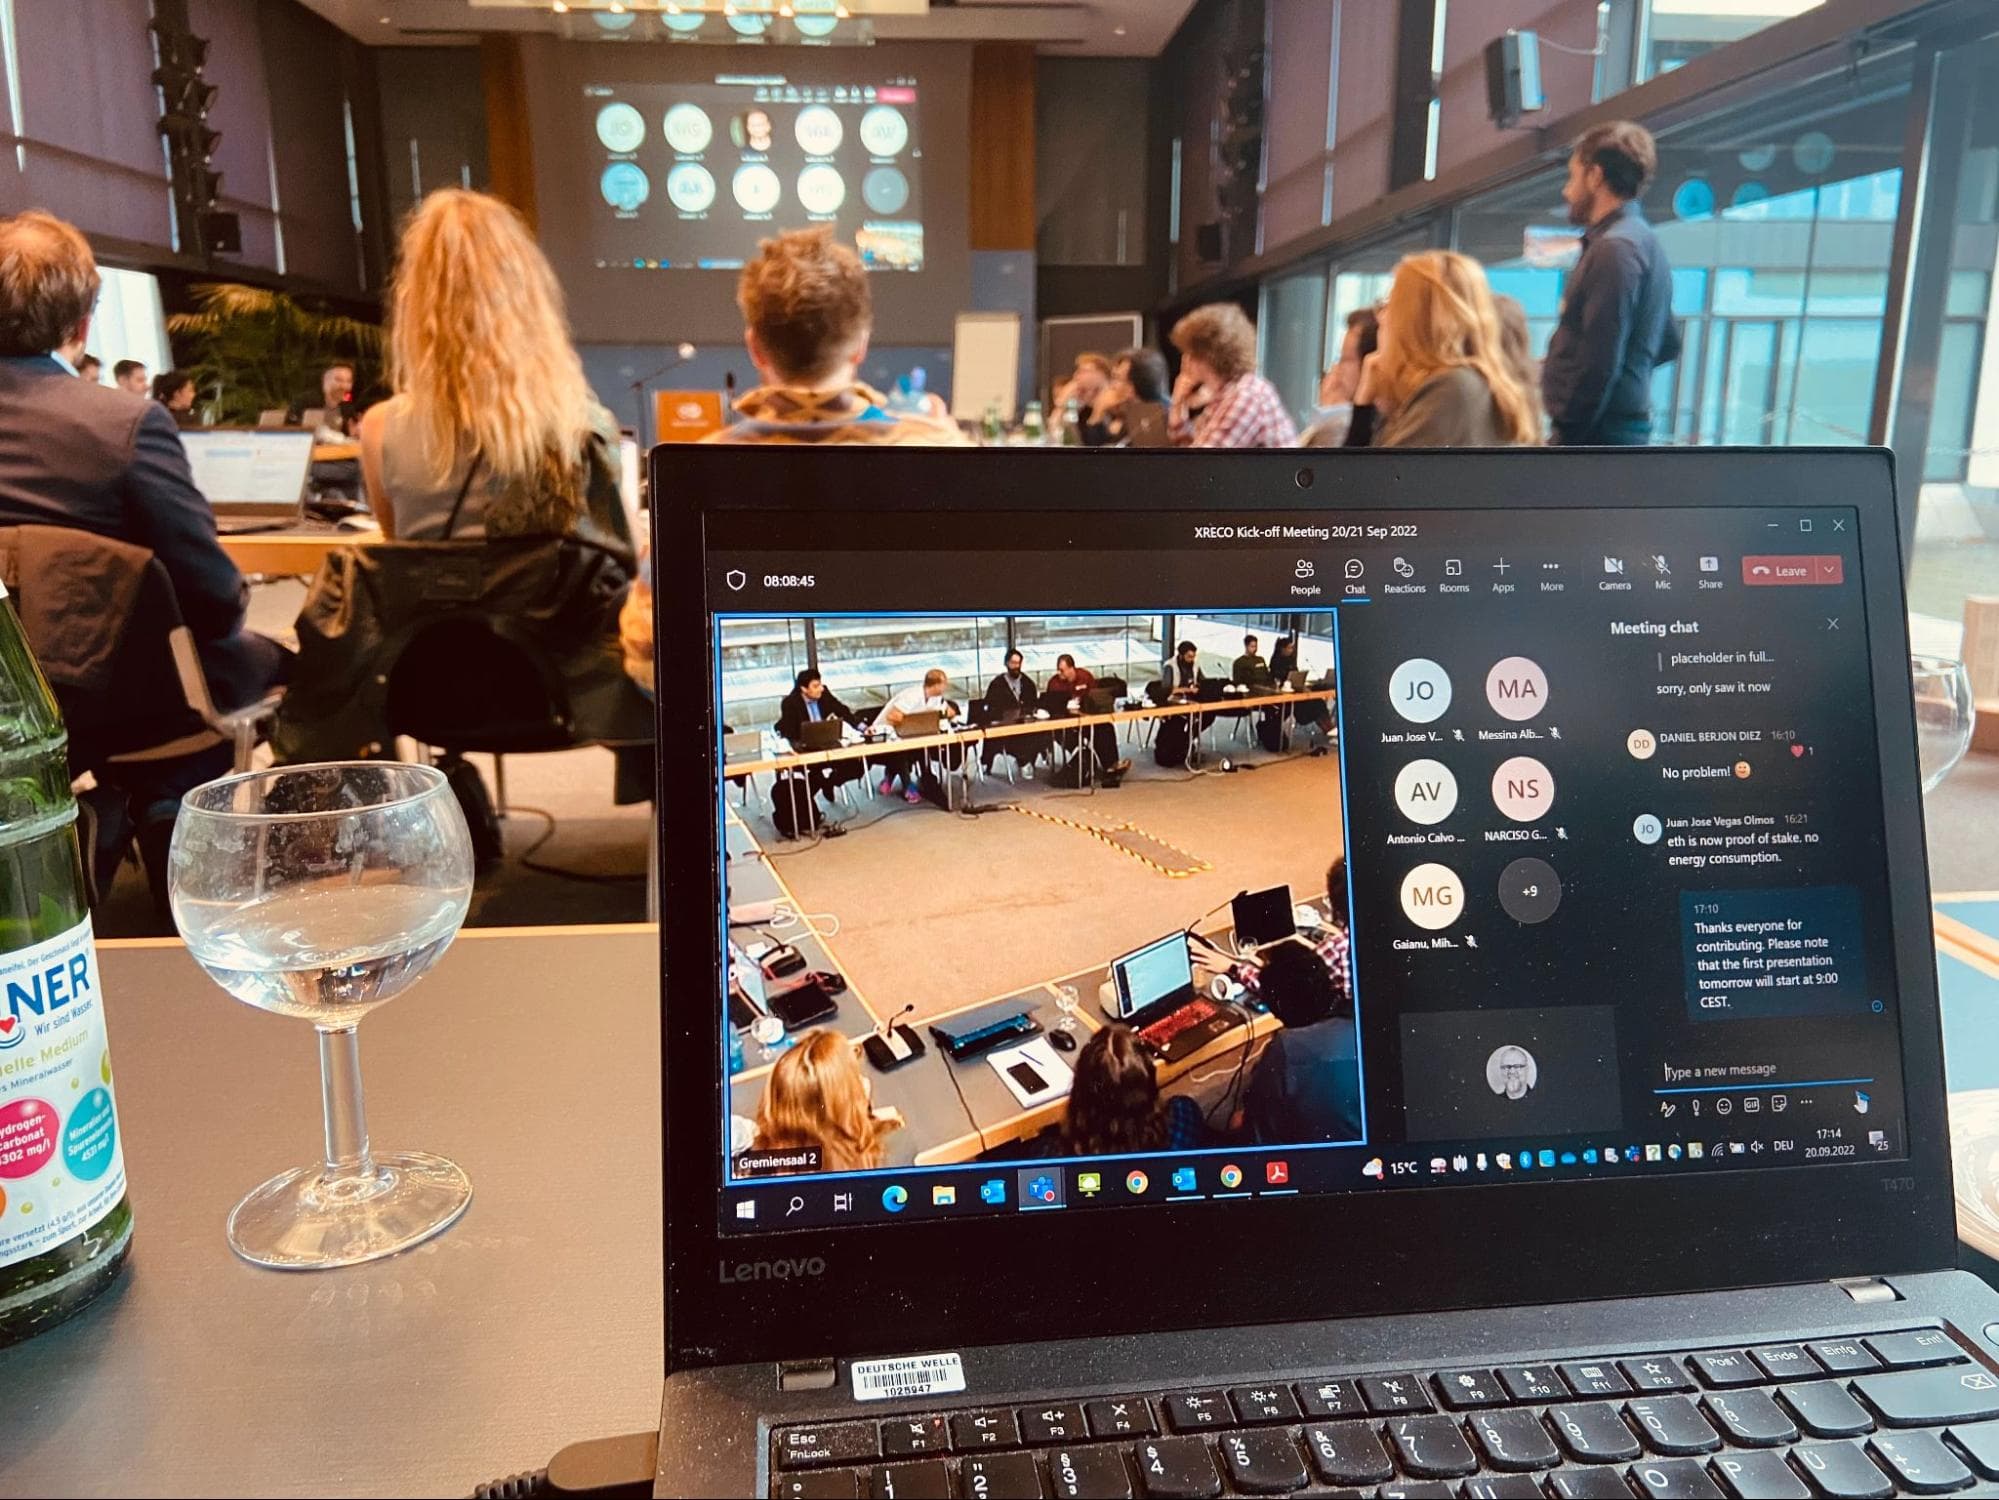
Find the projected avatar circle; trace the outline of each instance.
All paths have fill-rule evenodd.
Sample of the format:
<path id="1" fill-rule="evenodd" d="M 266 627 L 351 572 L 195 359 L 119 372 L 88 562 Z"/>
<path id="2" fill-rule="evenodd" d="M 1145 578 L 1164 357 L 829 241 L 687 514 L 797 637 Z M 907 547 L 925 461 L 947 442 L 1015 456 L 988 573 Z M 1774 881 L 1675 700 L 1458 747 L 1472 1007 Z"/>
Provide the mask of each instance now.
<path id="1" fill-rule="evenodd" d="M 675 104 L 666 112 L 663 124 L 664 134 L 669 146 L 678 153 L 691 155 L 700 153 L 707 148 L 713 138 L 713 125 L 707 113 L 699 107 L 690 103 Z"/>
<path id="2" fill-rule="evenodd" d="M 862 143 L 873 156 L 892 157 L 898 155 L 909 143 L 909 125 L 900 111 L 890 106 L 877 105 L 864 113 L 859 126 L 859 135 Z"/>
<path id="3" fill-rule="evenodd" d="M 748 214 L 767 214 L 774 210 L 781 197 L 781 185 L 776 173 L 766 165 L 752 164 L 739 169 L 732 180 L 732 193 L 739 206 Z"/>
<path id="4" fill-rule="evenodd" d="M 838 21 L 838 0 L 794 0 L 794 14 L 793 25 L 802 36 L 815 39 L 827 37 L 836 29 Z"/>
<path id="5" fill-rule="evenodd" d="M 606 149 L 616 154 L 627 154 L 637 150 L 643 143 L 645 136 L 645 122 L 640 112 L 629 103 L 615 102 L 605 106 L 597 115 L 595 125 L 597 136 Z"/>
<path id="6" fill-rule="evenodd" d="M 695 163 L 681 163 L 674 167 L 667 177 L 667 193 L 670 200 L 680 212 L 692 214 L 705 212 L 714 202 L 717 194 L 716 181 L 707 169 Z"/>
<path id="7" fill-rule="evenodd" d="M 606 202 L 621 213 L 636 212 L 650 197 L 650 180 L 642 169 L 630 162 L 615 162 L 606 167 L 600 180 L 600 190 Z"/>
<path id="8" fill-rule="evenodd" d="M 734 13 L 727 17 L 728 26 L 740 36 L 748 38 L 761 37 L 772 26 L 772 19 L 768 14 L 742 13 Z"/>
<path id="9" fill-rule="evenodd" d="M 807 166 L 800 174 L 797 183 L 797 191 L 800 202 L 807 212 L 816 215 L 830 215 L 836 213 L 846 198 L 846 184 L 838 169 L 822 163 Z"/>
<path id="10" fill-rule="evenodd" d="M 1532 1054 L 1525 1048 L 1515 1044 L 1503 1044 L 1492 1052 L 1488 1058 L 1485 1070 L 1486 1081 L 1494 1094 L 1513 1102 L 1522 1101 L 1538 1084 L 1538 1066 Z"/>
<path id="11" fill-rule="evenodd" d="M 910 193 L 908 180 L 897 168 L 881 165 L 869 171 L 863 182 L 862 194 L 867 207 L 877 214 L 888 215 L 900 212 L 908 202 Z"/>
<path id="12" fill-rule="evenodd" d="M 798 145 L 809 155 L 830 155 L 838 149 L 844 138 L 844 128 L 838 114 L 829 107 L 814 105 L 801 110 L 794 127 Z"/>

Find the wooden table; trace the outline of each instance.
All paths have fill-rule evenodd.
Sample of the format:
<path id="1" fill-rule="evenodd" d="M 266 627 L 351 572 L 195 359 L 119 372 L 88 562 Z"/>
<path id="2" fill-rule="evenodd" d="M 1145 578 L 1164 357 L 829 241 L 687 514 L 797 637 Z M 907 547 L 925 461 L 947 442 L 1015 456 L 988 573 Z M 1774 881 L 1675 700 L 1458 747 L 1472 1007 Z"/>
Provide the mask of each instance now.
<path id="1" fill-rule="evenodd" d="M 312 463 L 325 463 L 358 461 L 360 454 L 360 446 L 358 442 L 345 442 L 341 443 L 316 443 L 312 449 L 311 458 Z"/>
<path id="2" fill-rule="evenodd" d="M 299 528 L 295 530 L 225 534 L 220 537 L 221 547 L 243 573 L 310 577 L 317 574 L 329 553 L 343 547 L 372 545 L 383 540 L 381 532 Z"/>

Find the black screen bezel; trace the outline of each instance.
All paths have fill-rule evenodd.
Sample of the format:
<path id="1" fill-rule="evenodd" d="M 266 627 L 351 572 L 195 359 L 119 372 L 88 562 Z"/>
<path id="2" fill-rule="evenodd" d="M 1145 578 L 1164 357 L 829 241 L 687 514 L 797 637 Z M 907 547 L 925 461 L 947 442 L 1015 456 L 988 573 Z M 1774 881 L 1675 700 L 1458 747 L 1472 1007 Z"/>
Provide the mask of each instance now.
<path id="1" fill-rule="evenodd" d="M 657 752 L 663 841 L 661 921 L 668 1369 L 781 1358 L 882 1354 L 1046 1338 L 1637 1295 L 1943 1269 L 1956 1261 L 1944 1074 L 1892 454 L 1883 449 L 1516 449 L 1480 452 L 1196 453 L 706 446 L 655 448 L 651 458 L 658 657 L 676 690 Z M 1647 1179 L 1530 1182 L 1311 1196 L 1282 1201 L 872 1225 L 724 1239 L 718 1235 L 721 1090 L 715 1022 L 718 811 L 703 516 L 723 512 L 1172 512 L 1653 508 L 1846 507 L 1857 512 L 1902 1020 L 1908 1156 L 1889 1162 L 1683 1173 Z M 1170 1315 L 1129 1274 L 1132 1231 L 1155 1235 L 1175 1267 L 1214 1267 L 1224 1275 L 1172 1275 Z"/>

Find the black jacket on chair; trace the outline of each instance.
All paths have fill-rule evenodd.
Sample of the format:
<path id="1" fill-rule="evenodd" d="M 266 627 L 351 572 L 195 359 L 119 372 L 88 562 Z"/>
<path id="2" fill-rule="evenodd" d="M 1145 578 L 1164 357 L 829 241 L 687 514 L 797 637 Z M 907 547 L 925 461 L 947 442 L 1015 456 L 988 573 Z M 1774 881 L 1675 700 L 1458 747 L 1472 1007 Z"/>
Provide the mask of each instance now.
<path id="1" fill-rule="evenodd" d="M 789 742 L 795 743 L 800 739 L 804 726 L 811 721 L 802 690 L 795 689 L 781 701 L 777 728 L 779 735 Z M 839 721 L 860 726 L 860 720 L 828 687 L 818 701 L 822 719 Z"/>
<path id="2" fill-rule="evenodd" d="M 248 591 L 242 575 L 220 546 L 211 507 L 197 488 L 173 418 L 158 402 L 71 376 L 53 357 L 0 358 L 0 526 L 39 525 L 75 528 L 142 546 L 159 559 L 171 582 L 180 615 L 195 638 L 212 694 L 224 709 L 255 701 L 283 676 L 286 655 L 276 643 L 242 628 Z"/>

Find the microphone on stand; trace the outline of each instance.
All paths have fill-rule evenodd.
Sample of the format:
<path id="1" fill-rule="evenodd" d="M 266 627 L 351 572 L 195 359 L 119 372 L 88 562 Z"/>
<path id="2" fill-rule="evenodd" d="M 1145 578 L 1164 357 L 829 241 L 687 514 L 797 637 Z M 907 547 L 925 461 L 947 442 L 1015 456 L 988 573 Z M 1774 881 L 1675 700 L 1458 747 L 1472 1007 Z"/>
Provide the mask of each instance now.
<path id="1" fill-rule="evenodd" d="M 890 1071 L 922 1055 L 925 1050 L 923 1041 L 912 1028 L 902 1022 L 902 1018 L 915 1012 L 916 1006 L 912 1001 L 890 1017 L 880 1022 L 864 1043 L 863 1050 L 869 1061 L 878 1071 Z"/>
<path id="2" fill-rule="evenodd" d="M 694 344 L 683 341 L 677 345 L 674 359 L 630 384 L 638 411 L 638 427 L 641 451 L 647 450 L 651 447 L 645 389 L 654 381 L 694 359 L 698 351 Z"/>

